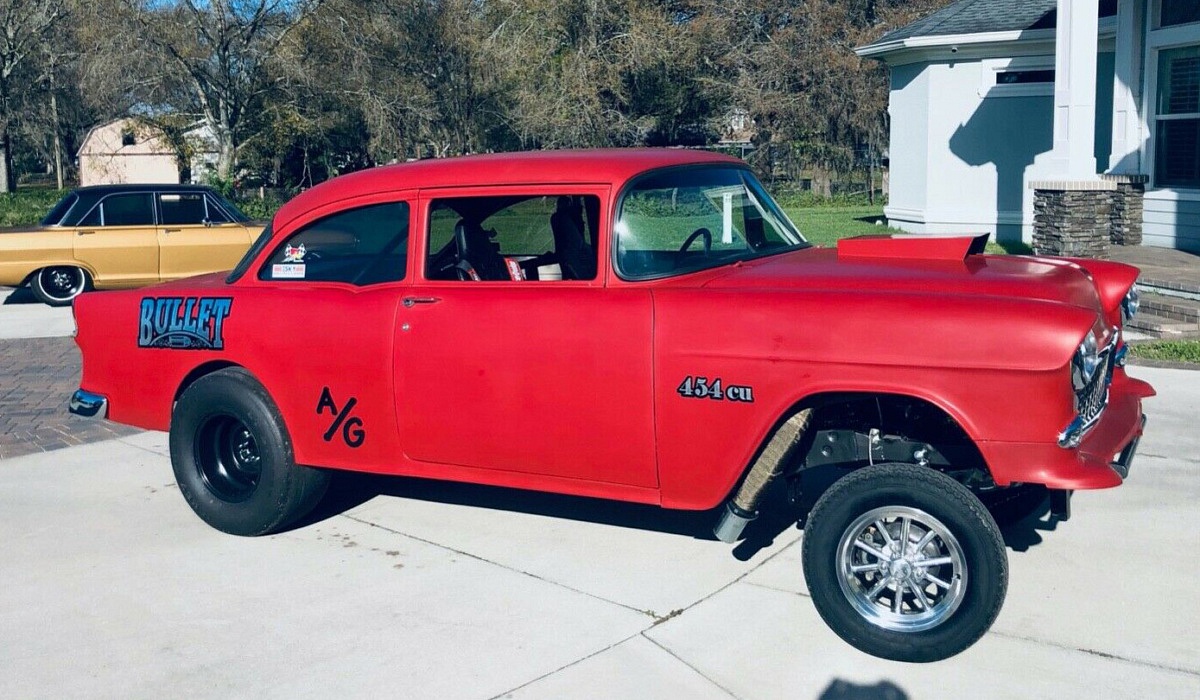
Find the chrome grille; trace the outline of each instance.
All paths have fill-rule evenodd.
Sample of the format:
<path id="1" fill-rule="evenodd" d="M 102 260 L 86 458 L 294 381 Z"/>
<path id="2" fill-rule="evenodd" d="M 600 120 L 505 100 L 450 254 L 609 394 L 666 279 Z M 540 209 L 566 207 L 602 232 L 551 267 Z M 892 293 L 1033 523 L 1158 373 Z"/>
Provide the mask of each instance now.
<path id="1" fill-rule="evenodd" d="M 1096 372 L 1091 381 L 1076 394 L 1077 412 L 1085 428 L 1097 420 L 1107 404 L 1108 398 L 1108 390 L 1111 383 L 1113 368 L 1113 351 L 1115 341 L 1102 351 L 1102 368 Z"/>

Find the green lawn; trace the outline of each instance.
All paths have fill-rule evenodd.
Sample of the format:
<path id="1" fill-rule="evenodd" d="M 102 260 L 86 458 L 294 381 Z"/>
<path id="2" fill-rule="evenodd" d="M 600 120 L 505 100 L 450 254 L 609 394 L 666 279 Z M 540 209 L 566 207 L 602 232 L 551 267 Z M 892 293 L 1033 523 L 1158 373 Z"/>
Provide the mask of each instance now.
<path id="1" fill-rule="evenodd" d="M 796 225 L 807 240 L 817 245 L 828 246 L 834 245 L 838 239 L 856 235 L 889 233 L 889 229 L 883 225 L 875 225 L 875 221 L 882 220 L 882 206 L 822 206 L 802 208 L 784 208 L 785 213 Z"/>
<path id="2" fill-rule="evenodd" d="M 52 206 L 61 198 L 63 192 L 51 189 L 21 189 L 15 194 L 0 194 L 0 227 L 36 225 L 49 211 Z"/>
<path id="3" fill-rule="evenodd" d="M 1180 340 L 1176 341 L 1157 341 L 1145 343 L 1134 343 L 1130 345 L 1131 351 L 1134 356 L 1149 359 L 1200 364 L 1200 340 Z"/>
<path id="4" fill-rule="evenodd" d="M 859 206 L 828 206 L 784 208 L 785 213 L 795 223 L 807 240 L 817 245 L 828 246 L 835 245 L 838 239 L 860 235 L 898 233 L 884 225 L 874 223 L 883 220 L 883 206 Z M 1024 243 L 1002 243 L 988 242 L 987 252 L 997 254 L 1032 254 L 1032 249 Z"/>

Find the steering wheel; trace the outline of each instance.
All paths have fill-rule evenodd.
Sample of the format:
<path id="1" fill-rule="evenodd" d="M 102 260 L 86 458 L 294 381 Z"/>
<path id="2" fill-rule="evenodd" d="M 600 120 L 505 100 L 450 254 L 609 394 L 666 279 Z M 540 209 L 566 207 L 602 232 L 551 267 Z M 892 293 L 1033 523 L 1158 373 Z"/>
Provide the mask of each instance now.
<path id="1" fill-rule="evenodd" d="M 306 252 L 303 258 L 303 262 L 307 263 L 321 260 L 323 256 L 321 252 L 316 250 Z"/>
<path id="2" fill-rule="evenodd" d="M 696 230 L 684 241 L 679 250 L 680 253 L 686 252 L 697 239 L 702 237 L 704 250 L 706 254 L 711 250 L 712 240 L 712 234 L 708 229 L 703 227 Z"/>

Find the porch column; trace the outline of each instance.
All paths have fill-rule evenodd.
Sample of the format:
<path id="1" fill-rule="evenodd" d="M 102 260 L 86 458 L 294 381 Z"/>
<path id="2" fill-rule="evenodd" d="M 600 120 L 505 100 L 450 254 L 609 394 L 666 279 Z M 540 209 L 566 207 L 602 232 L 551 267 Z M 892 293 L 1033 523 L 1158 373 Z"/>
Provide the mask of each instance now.
<path id="1" fill-rule="evenodd" d="M 1147 0 L 1118 0 L 1113 102 L 1112 143 L 1108 172 L 1115 175 L 1140 175 L 1142 143 L 1147 132 L 1143 127 L 1140 109 L 1142 78 L 1144 24 L 1146 16 Z"/>
<path id="2" fill-rule="evenodd" d="M 1098 0 L 1058 0 L 1057 11 L 1053 146 L 1050 162 L 1055 177 L 1073 181 L 1095 180 L 1097 171 L 1094 153 L 1096 72 L 1098 40 Z"/>

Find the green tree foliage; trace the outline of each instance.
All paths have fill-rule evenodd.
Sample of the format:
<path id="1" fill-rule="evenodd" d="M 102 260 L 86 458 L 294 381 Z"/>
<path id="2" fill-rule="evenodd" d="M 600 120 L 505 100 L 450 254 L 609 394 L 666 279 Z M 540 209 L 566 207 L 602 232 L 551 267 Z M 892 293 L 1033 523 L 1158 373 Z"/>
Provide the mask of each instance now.
<path id="1" fill-rule="evenodd" d="M 5 103 L 20 131 L 28 161 L 51 161 L 53 133 L 73 145 L 91 123 L 133 112 L 173 133 L 203 121 L 217 134 L 222 180 L 256 178 L 270 184 L 303 186 L 366 165 L 416 158 L 513 149 L 649 145 L 713 145 L 730 131 L 731 114 L 747 115 L 755 150 L 752 160 L 769 175 L 784 162 L 843 172 L 877 158 L 886 146 L 887 75 L 877 62 L 860 60 L 851 49 L 947 4 L 946 0 L 109 0 L 0 0 L 0 7 L 61 4 L 79 14 L 55 40 L 43 42 L 57 58 L 54 86 L 42 77 L 38 100 L 57 94 L 61 114 L 52 120 L 29 100 Z"/>

